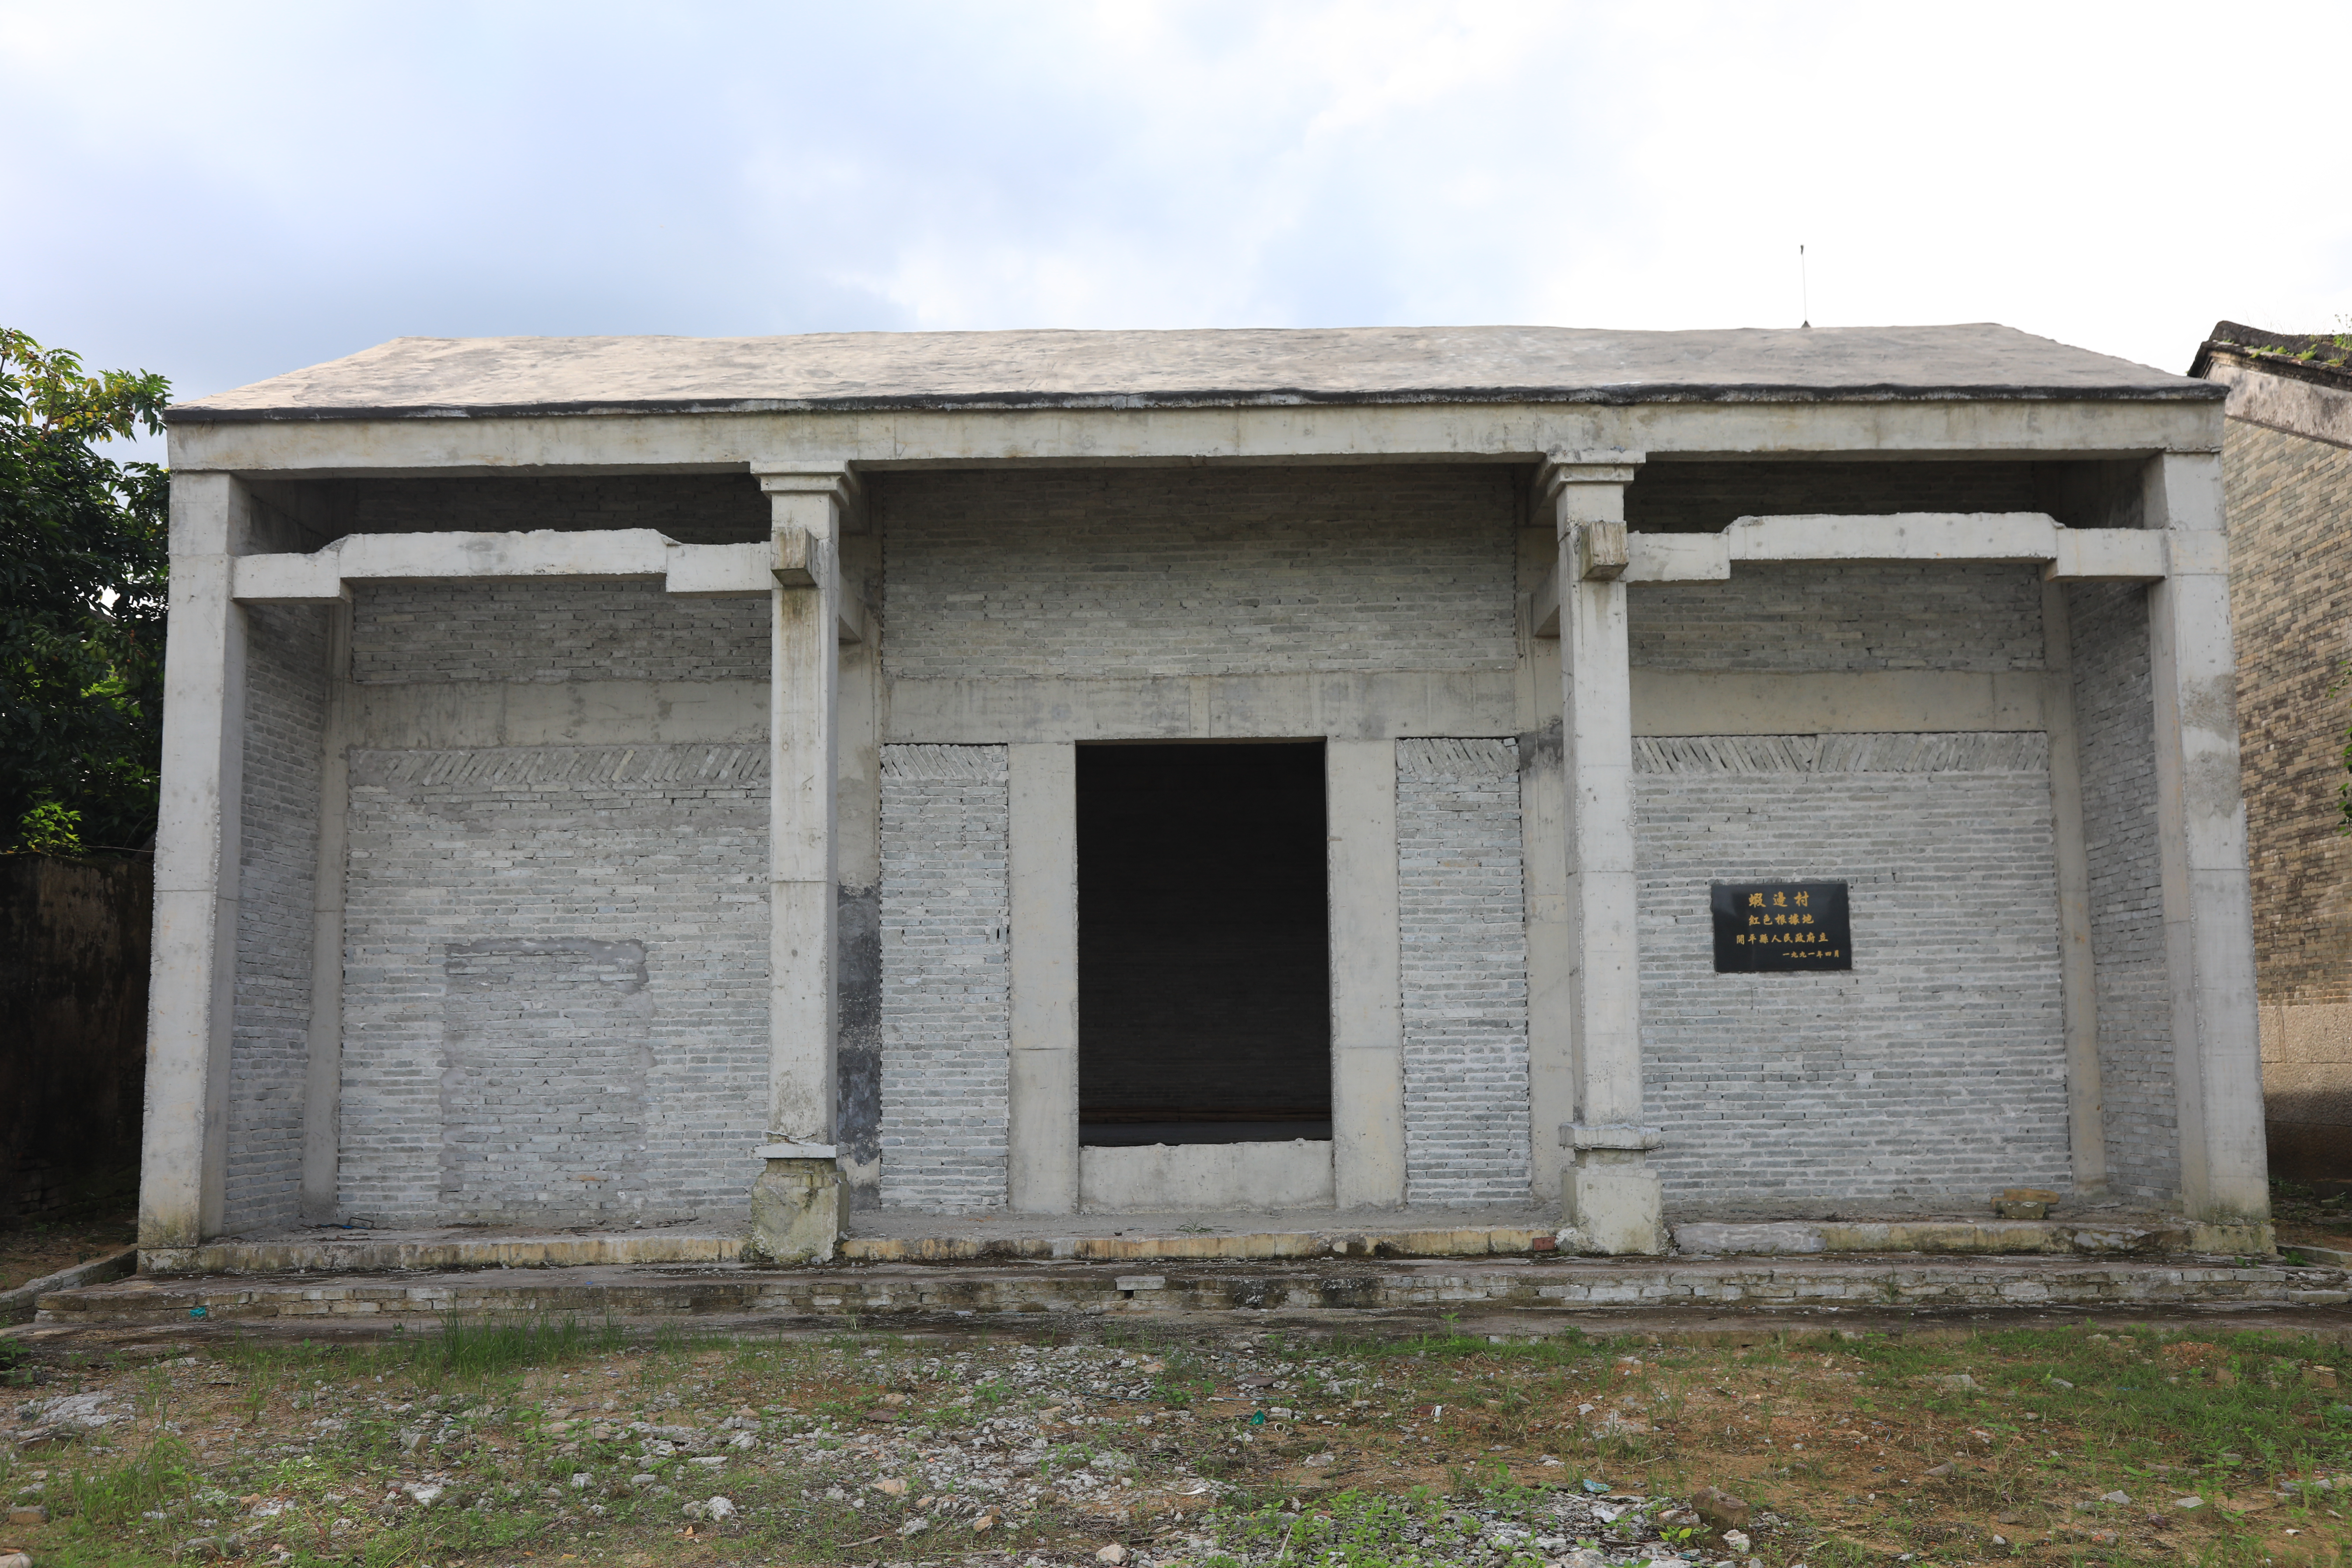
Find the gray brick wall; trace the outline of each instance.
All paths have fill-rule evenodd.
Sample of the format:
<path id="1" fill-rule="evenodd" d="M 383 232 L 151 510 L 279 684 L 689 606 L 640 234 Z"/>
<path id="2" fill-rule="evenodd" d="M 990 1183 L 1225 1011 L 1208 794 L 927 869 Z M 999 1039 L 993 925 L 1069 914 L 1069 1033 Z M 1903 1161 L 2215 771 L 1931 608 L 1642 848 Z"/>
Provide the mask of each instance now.
<path id="1" fill-rule="evenodd" d="M 1529 1185 L 1527 953 L 1517 744 L 1511 739 L 1418 739 L 1397 742 L 1397 820 L 1407 1201 L 1415 1204 L 1480 1204 L 1526 1201 Z"/>
<path id="2" fill-rule="evenodd" d="M 559 681 L 573 679 L 765 680 L 770 662 L 770 605 L 762 599 L 683 599 L 666 595 L 658 579 L 618 581 L 362 585 L 354 591 L 352 679 L 364 683 L 433 683 L 460 681 Z"/>
<path id="3" fill-rule="evenodd" d="M 1730 670 L 2036 669 L 2045 665 L 2040 579 L 2028 566 L 1886 563 L 1835 564 L 1738 564 L 1725 583 L 1633 584 L 1627 596 L 1631 663 L 1642 668 Z"/>
<path id="4" fill-rule="evenodd" d="M 881 964 L 880 1196 L 885 1205 L 943 1211 L 1001 1207 L 1006 1200 L 1010 994 L 1007 752 L 1002 746 L 893 745 L 882 748 L 880 921 Z"/>
<path id="5" fill-rule="evenodd" d="M 341 1201 L 346 1213 L 394 1223 L 479 1222 L 614 1226 L 688 1220 L 742 1224 L 763 1131 L 768 1065 L 767 754 L 764 746 L 659 745 L 353 752 L 345 961 Z"/>
<path id="6" fill-rule="evenodd" d="M 1637 845 L 1646 1120 L 1666 1131 L 1657 1163 L 1671 1203 L 1731 1205 L 1819 1198 L 1931 1200 L 1946 1194 L 1975 1211 L 1993 1189 L 2016 1184 L 2065 1189 L 2071 1180 L 2047 739 L 2037 734 L 1733 737 L 1636 741 Z M 1745 975 L 1713 973 L 1709 880 L 1840 879 L 1850 882 L 1855 961 L 1852 973 Z"/>
<path id="7" fill-rule="evenodd" d="M 2165 1200 L 2177 1194 L 2179 1184 L 2169 990 L 2162 919 L 2153 761 L 2154 735 L 2146 588 L 2134 584 L 2070 584 L 2067 595 L 2098 1005 L 2101 1080 L 2111 1190 L 2118 1197 Z"/>
<path id="8" fill-rule="evenodd" d="M 328 681 L 326 612 L 318 608 L 256 605 L 246 609 L 248 628 L 236 978 L 231 1047 L 225 1226 L 229 1234 L 278 1228 L 298 1222 L 310 1003 L 312 929 L 320 773 Z"/>
<path id="9" fill-rule="evenodd" d="M 1514 658 L 1514 475 L 1494 467 L 1407 466 L 1361 468 L 1128 469 L 879 476 L 873 491 L 887 556 L 886 668 L 895 679 L 1157 676 L 1320 670 L 1510 668 Z"/>

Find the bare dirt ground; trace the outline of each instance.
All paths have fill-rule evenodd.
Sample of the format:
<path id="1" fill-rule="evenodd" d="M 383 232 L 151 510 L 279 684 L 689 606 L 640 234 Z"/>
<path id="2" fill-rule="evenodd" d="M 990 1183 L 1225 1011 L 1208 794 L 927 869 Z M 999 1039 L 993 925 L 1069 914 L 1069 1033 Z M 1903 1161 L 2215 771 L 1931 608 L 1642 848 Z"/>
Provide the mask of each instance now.
<path id="1" fill-rule="evenodd" d="M 96 1220 L 0 1231 L 0 1292 L 78 1264 L 111 1254 L 133 1244 L 136 1238 L 135 1220 L 127 1216 L 118 1219 Z"/>
<path id="2" fill-rule="evenodd" d="M 2352 1183 L 2309 1184 L 2275 1181 L 2272 1184 L 2273 1220 L 2278 1244 L 2283 1250 L 2312 1246 L 2352 1251 Z"/>
<path id="3" fill-rule="evenodd" d="M 2352 1538 L 2352 1368 L 2342 1335 L 2078 1327 L 1787 1336 L 1743 1349 L 1572 1336 L 1510 1345 L 1455 1334 L 1386 1342 L 1301 1342 L 1246 1331 L 1118 1332 L 1115 1325 L 1036 1322 L 1026 1334 L 627 1339 L 608 1325 L 505 1325 L 346 1345 L 220 1339 L 79 1364 L 16 1363 L 0 1413 L 0 1489 L 16 1506 L 0 1542 L 28 1550 L 38 1568 L 234 1560 L 292 1565 L 956 1563 L 989 1568 L 1040 1564 L 1426 1564 L 1841 1568 L 1880 1563 L 2342 1564 Z M 1744 1502 L 1693 1512 L 1700 1487 Z"/>

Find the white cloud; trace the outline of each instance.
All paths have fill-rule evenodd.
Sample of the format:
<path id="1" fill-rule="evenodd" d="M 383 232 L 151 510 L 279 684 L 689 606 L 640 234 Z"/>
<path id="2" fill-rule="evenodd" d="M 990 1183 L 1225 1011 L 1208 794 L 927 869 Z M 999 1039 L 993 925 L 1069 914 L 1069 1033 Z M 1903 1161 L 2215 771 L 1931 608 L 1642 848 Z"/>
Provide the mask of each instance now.
<path id="1" fill-rule="evenodd" d="M 2321 326 L 2352 307 L 2352 220 L 2339 198 L 2352 161 L 2326 94 L 2292 86 L 2305 64 L 2347 57 L 2352 9 L 2287 5 L 2221 14 L 2186 5 L 1416 5 L 1344 0 L 755 5 L 63 6 L 0 0 L 0 204 L 20 228 L 0 258 L 0 317 L 107 363 L 153 364 L 198 394 L 410 332 L 774 331 L 866 328 L 1522 321 L 1648 327 L 1793 322 L 1800 311 L 1795 247 L 1809 246 L 1816 322 L 1995 320 L 2177 369 L 2216 316 Z"/>

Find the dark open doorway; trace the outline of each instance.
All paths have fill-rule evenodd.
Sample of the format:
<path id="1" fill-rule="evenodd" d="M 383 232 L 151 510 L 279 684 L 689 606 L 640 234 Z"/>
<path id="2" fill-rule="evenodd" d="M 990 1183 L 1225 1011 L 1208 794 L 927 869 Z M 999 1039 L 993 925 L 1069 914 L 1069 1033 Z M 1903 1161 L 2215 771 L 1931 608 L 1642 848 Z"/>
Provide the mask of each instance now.
<path id="1" fill-rule="evenodd" d="M 1098 1146 L 1330 1138 L 1329 991 L 1324 752 L 1321 742 L 1082 745 L 1076 754 L 1080 1024 L 1079 1083 L 1081 1143 Z"/>

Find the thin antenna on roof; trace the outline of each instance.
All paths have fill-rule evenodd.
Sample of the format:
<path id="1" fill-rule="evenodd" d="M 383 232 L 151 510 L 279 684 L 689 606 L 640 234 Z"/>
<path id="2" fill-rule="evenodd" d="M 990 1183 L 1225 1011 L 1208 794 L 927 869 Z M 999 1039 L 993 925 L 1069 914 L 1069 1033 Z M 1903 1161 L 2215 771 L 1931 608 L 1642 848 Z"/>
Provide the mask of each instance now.
<path id="1" fill-rule="evenodd" d="M 1801 326 L 1810 330 L 1809 278 L 1805 246 L 1801 243 L 1800 247 Z"/>

